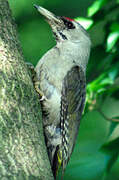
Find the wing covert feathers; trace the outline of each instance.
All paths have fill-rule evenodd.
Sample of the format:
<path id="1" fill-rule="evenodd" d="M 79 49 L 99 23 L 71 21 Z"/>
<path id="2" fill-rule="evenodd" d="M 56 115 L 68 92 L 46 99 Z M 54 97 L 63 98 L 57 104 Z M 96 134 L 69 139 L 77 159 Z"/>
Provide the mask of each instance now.
<path id="1" fill-rule="evenodd" d="M 81 117 L 84 106 L 85 99 L 86 93 L 86 84 L 85 75 L 81 67 L 75 66 L 69 71 L 68 72 L 64 79 L 62 87 L 61 106 L 60 119 L 61 127 L 62 143 L 61 147 L 62 157 L 62 173 L 64 173 L 65 168 L 68 162 L 70 157 L 73 150 L 74 145 L 76 140 L 76 135 L 77 137 Z"/>

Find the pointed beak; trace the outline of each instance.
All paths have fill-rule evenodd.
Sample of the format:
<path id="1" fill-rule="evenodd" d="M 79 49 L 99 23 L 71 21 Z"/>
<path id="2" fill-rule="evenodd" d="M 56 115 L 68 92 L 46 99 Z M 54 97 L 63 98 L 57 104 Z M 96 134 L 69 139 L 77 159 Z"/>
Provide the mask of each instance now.
<path id="1" fill-rule="evenodd" d="M 60 19 L 52 13 L 46 9 L 40 6 L 36 5 L 33 6 L 49 21 L 54 21 L 56 23 L 60 23 Z"/>

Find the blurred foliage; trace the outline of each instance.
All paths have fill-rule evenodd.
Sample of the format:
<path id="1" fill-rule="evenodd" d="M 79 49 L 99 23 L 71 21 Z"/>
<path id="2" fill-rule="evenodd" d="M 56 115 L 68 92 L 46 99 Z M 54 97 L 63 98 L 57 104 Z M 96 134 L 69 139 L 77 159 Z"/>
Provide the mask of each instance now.
<path id="1" fill-rule="evenodd" d="M 35 65 L 42 55 L 55 45 L 55 43 L 49 25 L 45 22 L 43 18 L 33 7 L 33 3 L 43 6 L 58 15 L 64 15 L 68 17 L 74 18 L 82 24 L 89 32 L 92 42 L 92 49 L 90 59 L 87 70 L 87 96 L 85 110 L 83 116 L 77 141 L 75 148 L 68 166 L 66 170 L 64 180 L 113 180 L 111 179 L 119 180 L 119 127 L 118 123 L 119 119 L 119 0 L 75 0 L 75 2 L 72 0 L 67 1 L 59 0 L 54 0 L 50 1 L 46 0 L 29 0 L 28 2 L 23 0 L 9 0 L 10 5 L 18 27 L 19 36 L 26 61 L 29 61 Z"/>

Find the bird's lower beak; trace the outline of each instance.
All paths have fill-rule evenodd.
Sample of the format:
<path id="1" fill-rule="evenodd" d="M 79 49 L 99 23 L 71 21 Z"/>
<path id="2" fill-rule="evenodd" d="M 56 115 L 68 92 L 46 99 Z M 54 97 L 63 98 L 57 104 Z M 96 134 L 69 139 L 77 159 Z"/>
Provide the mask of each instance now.
<path id="1" fill-rule="evenodd" d="M 49 21 L 53 21 L 57 23 L 61 22 L 60 21 L 60 19 L 52 13 L 46 9 L 40 6 L 36 5 L 33 6 L 36 8 L 44 17 L 45 15 L 45 18 Z"/>

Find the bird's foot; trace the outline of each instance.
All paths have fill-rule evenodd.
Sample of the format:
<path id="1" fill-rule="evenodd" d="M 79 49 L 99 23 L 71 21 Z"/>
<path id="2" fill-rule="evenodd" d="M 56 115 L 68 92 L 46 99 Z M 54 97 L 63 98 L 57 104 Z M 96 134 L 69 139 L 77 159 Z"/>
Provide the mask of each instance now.
<path id="1" fill-rule="evenodd" d="M 40 101 L 42 101 L 47 100 L 47 99 L 43 92 L 40 90 L 39 85 L 39 81 L 36 81 L 34 84 L 36 92 L 40 95 L 41 99 L 40 97 Z"/>

